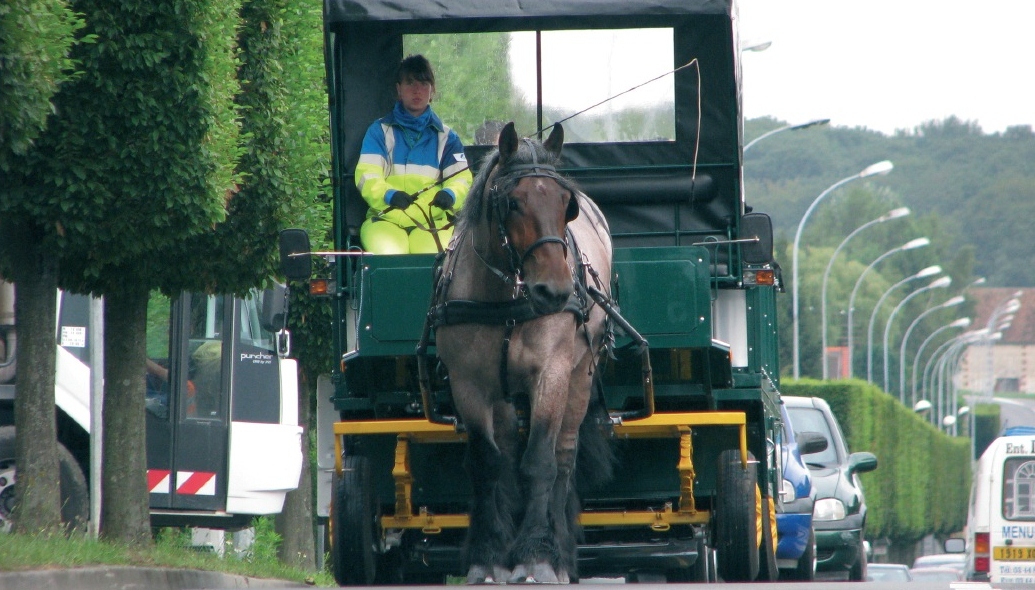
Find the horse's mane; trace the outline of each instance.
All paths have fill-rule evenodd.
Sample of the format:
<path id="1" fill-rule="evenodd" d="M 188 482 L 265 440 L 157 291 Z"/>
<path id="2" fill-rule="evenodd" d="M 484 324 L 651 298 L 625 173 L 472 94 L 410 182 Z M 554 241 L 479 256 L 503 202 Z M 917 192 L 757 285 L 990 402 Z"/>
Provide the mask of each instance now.
<path id="1" fill-rule="evenodd" d="M 482 159 L 479 172 L 474 179 L 466 200 L 457 217 L 457 234 L 461 233 L 465 228 L 473 227 L 485 219 L 486 208 L 491 205 L 491 187 L 487 187 L 490 177 L 500 194 L 508 194 L 513 191 L 518 181 L 528 174 L 517 171 L 508 173 L 505 169 L 493 177 L 493 172 L 499 162 L 500 154 L 497 146 Z M 535 163 L 554 166 L 558 164 L 560 157 L 549 151 L 538 141 L 530 141 L 520 140 L 518 144 L 518 148 L 508 162 L 508 166 Z M 565 189 L 575 192 L 579 190 L 575 182 L 559 174 L 551 174 Z"/>

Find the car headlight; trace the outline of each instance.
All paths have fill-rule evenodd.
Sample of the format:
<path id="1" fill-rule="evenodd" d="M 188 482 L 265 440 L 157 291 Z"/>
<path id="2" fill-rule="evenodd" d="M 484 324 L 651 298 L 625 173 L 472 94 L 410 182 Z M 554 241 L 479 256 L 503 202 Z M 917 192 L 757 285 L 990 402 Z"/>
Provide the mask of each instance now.
<path id="1" fill-rule="evenodd" d="M 780 492 L 781 499 L 784 503 L 793 501 L 797 498 L 794 485 L 788 480 L 784 479 L 782 482 L 782 486 Z"/>
<path id="2" fill-rule="evenodd" d="M 841 520 L 845 518 L 846 514 L 845 506 L 843 502 L 835 498 L 824 498 L 816 501 L 814 506 L 813 519 L 817 521 L 826 521 Z"/>

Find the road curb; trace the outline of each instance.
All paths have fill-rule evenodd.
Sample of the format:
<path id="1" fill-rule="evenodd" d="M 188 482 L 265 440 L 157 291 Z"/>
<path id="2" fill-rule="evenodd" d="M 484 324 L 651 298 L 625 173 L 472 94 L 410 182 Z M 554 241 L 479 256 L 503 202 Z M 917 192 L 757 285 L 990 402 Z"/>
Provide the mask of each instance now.
<path id="1" fill-rule="evenodd" d="M 74 588 L 78 590 L 159 590 L 257 588 L 303 588 L 308 586 L 297 582 L 249 577 L 216 572 L 167 568 L 120 567 L 91 567 L 67 569 L 37 570 L 0 573 L 0 590 L 38 590 L 42 588 Z"/>

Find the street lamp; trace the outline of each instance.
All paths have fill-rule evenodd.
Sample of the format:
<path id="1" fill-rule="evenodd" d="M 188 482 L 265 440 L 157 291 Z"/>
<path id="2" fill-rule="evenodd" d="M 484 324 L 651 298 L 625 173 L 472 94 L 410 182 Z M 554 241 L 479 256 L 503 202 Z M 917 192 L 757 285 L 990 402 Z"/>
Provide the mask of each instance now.
<path id="1" fill-rule="evenodd" d="M 925 268 L 915 274 L 905 278 L 896 283 L 883 293 L 875 305 L 872 311 L 867 330 L 867 381 L 873 384 L 872 365 L 873 331 L 876 317 L 885 299 L 896 289 L 900 286 L 910 281 L 942 273 L 941 267 L 937 265 L 933 265 Z"/>
<path id="2" fill-rule="evenodd" d="M 766 50 L 773 44 L 771 40 L 757 42 L 753 41 L 747 41 L 741 45 L 740 50 L 742 52 L 760 52 Z"/>
<path id="3" fill-rule="evenodd" d="M 763 139 L 783 131 L 787 131 L 804 129 L 815 126 L 829 124 L 830 118 L 813 120 L 803 123 L 786 125 L 769 131 L 752 140 L 744 146 L 742 151 L 745 152 L 754 145 Z"/>
<path id="4" fill-rule="evenodd" d="M 963 296 L 955 296 L 940 304 L 932 307 L 919 314 L 909 325 L 904 333 L 900 347 L 899 363 L 900 367 L 900 396 L 904 399 L 906 390 L 905 386 L 906 346 L 912 331 L 921 320 L 928 315 L 936 311 L 961 304 L 966 300 Z M 915 392 L 911 401 L 915 403 Z"/>
<path id="5" fill-rule="evenodd" d="M 889 341 L 890 329 L 893 323 L 895 315 L 902 308 L 911 300 L 922 293 L 935 288 L 943 288 L 948 287 L 951 283 L 951 277 L 945 276 L 932 281 L 929 285 L 920 288 L 903 298 L 892 311 L 885 326 L 883 345 L 884 347 L 884 364 L 883 368 L 884 376 L 884 391 L 890 393 L 889 388 Z M 899 391 L 900 402 L 904 403 L 904 391 Z"/>
<path id="6" fill-rule="evenodd" d="M 909 215 L 911 211 L 908 207 L 901 207 L 892 210 L 880 217 L 866 223 L 852 231 L 838 246 L 829 260 L 823 276 L 821 291 L 821 319 L 822 349 L 821 356 L 823 360 L 822 367 L 822 376 L 824 380 L 828 379 L 828 369 L 826 360 L 827 342 L 827 316 L 826 305 L 827 283 L 834 261 L 841 250 L 852 238 L 865 229 L 874 225 Z M 848 358 L 851 366 L 851 354 Z M 849 367 L 849 377 L 852 371 Z"/>
<path id="7" fill-rule="evenodd" d="M 920 345 L 914 358 L 912 370 L 912 400 L 916 401 L 917 395 L 918 371 L 918 364 L 923 352 L 928 344 L 940 333 L 949 329 L 958 328 L 967 328 L 971 323 L 971 318 L 960 318 L 946 325 L 940 327 L 933 331 Z"/>
<path id="8" fill-rule="evenodd" d="M 957 379 L 958 368 L 963 356 L 970 344 L 976 340 L 982 340 L 990 342 L 997 342 L 1003 337 L 1001 332 L 990 333 L 983 329 L 976 332 L 978 336 L 958 343 L 949 349 L 940 361 L 939 366 L 936 370 L 938 384 L 933 388 L 942 399 L 956 400 L 958 394 Z"/>
<path id="9" fill-rule="evenodd" d="M 872 269 L 881 261 L 893 254 L 904 251 L 926 246 L 930 243 L 928 238 L 925 237 L 912 240 L 903 245 L 886 252 L 873 261 L 866 267 L 857 280 L 851 293 L 848 305 L 847 321 L 848 343 L 849 372 L 847 377 L 851 378 L 853 374 L 854 344 L 854 325 L 853 321 L 855 297 L 867 273 Z"/>
<path id="10" fill-rule="evenodd" d="M 1020 298 L 1024 292 L 1019 290 L 1013 293 L 1010 299 L 993 310 L 988 319 L 986 326 L 990 331 L 995 330 L 1002 332 L 1004 328 L 1000 326 L 1003 317 L 1014 313 L 1021 308 Z M 994 392 L 995 381 L 994 380 L 994 345 L 991 341 L 986 344 L 987 350 L 987 360 L 988 378 L 987 397 L 991 398 Z M 1005 327 L 1009 327 L 1009 322 L 1007 322 Z"/>
<path id="11" fill-rule="evenodd" d="M 799 286 L 798 275 L 799 271 L 798 256 L 800 239 L 805 224 L 811 214 L 818 204 L 829 194 L 841 186 L 851 181 L 877 175 L 887 175 L 893 168 L 892 162 L 885 160 L 871 165 L 856 174 L 842 179 L 830 186 L 817 196 L 806 210 L 798 224 L 792 247 L 792 309 L 793 331 L 793 375 L 796 380 L 800 377 L 800 328 L 799 305 Z"/>
<path id="12" fill-rule="evenodd" d="M 913 411 L 919 414 L 923 414 L 931 410 L 932 404 L 927 400 L 919 400 L 913 407 Z"/>
<path id="13" fill-rule="evenodd" d="M 936 381 L 946 358 L 952 354 L 958 349 L 963 349 L 970 344 L 984 339 L 990 331 L 985 328 L 971 330 L 948 340 L 935 349 L 925 365 L 921 382 L 920 390 L 931 396 L 938 388 Z"/>

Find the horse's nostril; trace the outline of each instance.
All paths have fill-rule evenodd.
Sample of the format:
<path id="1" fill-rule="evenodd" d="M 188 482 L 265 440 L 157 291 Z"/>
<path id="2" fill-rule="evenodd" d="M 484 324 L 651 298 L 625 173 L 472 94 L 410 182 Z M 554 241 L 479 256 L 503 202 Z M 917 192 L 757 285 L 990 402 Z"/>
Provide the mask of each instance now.
<path id="1" fill-rule="evenodd" d="M 549 313 L 560 311 L 566 303 L 571 294 L 571 289 L 560 289 L 545 283 L 539 283 L 531 287 L 531 293 L 534 304 L 541 312 Z"/>

